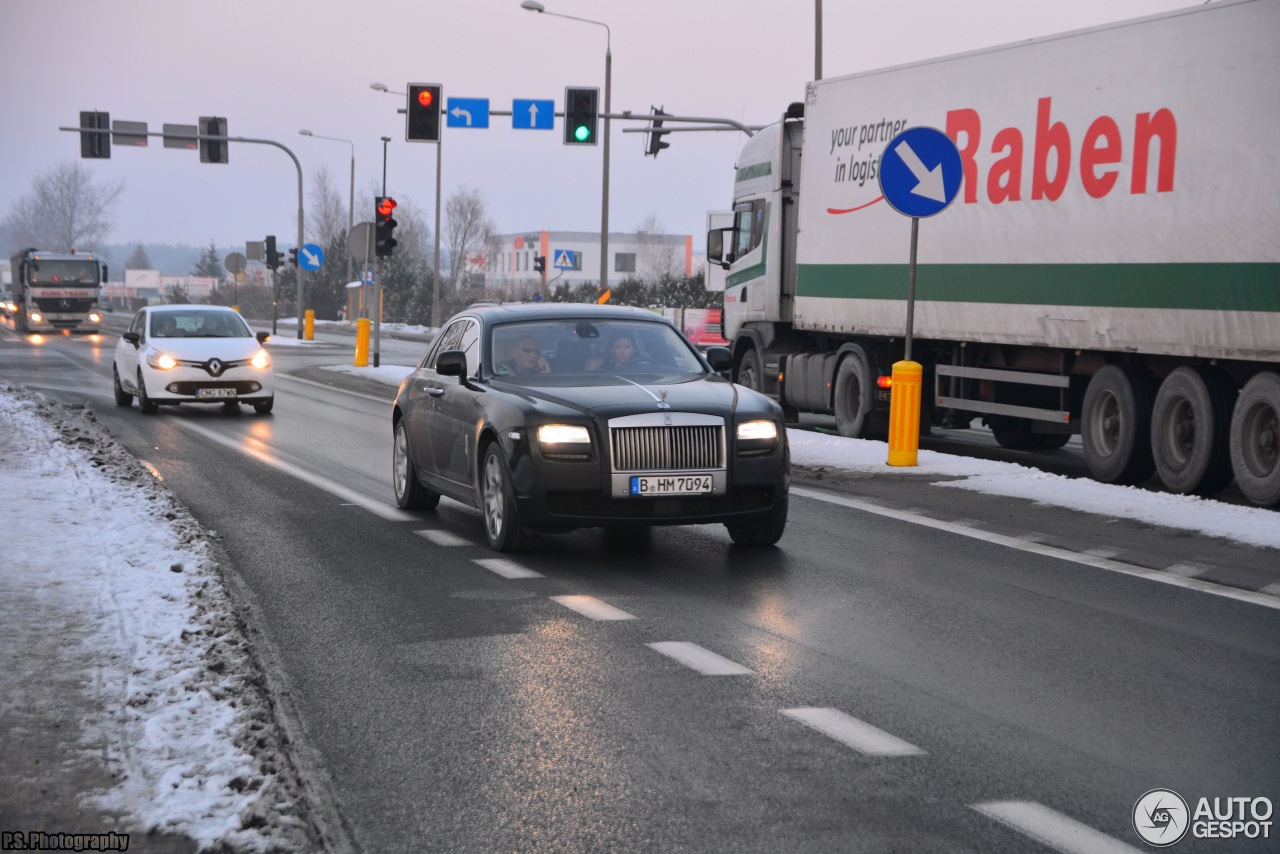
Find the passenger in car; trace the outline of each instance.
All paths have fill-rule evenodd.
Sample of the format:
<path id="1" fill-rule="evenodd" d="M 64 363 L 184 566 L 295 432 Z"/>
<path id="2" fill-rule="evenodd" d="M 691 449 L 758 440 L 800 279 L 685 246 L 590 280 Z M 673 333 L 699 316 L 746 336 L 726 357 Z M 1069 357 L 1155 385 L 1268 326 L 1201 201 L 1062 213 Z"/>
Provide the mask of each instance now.
<path id="1" fill-rule="evenodd" d="M 551 366 L 542 354 L 537 340 L 532 336 L 525 335 L 515 340 L 512 347 L 512 358 L 496 364 L 494 373 L 499 376 L 514 375 L 529 375 L 551 372 Z"/>
<path id="2" fill-rule="evenodd" d="M 630 333 L 619 333 L 611 339 L 608 351 L 604 357 L 599 357 L 588 363 L 588 370 L 597 371 L 610 371 L 622 369 L 635 358 L 635 346 L 634 341 Z"/>

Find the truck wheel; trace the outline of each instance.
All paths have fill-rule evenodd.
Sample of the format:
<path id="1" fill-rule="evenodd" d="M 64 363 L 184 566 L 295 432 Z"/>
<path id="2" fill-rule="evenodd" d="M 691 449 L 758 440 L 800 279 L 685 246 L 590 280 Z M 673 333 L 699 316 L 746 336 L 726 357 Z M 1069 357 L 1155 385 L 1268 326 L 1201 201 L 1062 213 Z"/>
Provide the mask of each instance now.
<path id="1" fill-rule="evenodd" d="M 1250 502 L 1260 506 L 1280 505 L 1280 374 L 1267 372 L 1256 375 L 1246 383 L 1235 403 L 1230 430 L 1230 455 L 1236 481 L 1241 491 Z"/>
<path id="2" fill-rule="evenodd" d="M 1147 480 L 1155 470 L 1151 449 L 1150 428 L 1152 407 L 1156 392 L 1156 379 L 1146 368 L 1129 365 L 1106 365 L 1093 376 L 1087 388 L 1083 403 L 1081 433 L 1084 456 L 1092 477 L 1104 483 L 1135 484 Z"/>
<path id="3" fill-rule="evenodd" d="M 1161 384 L 1152 412 L 1151 435 L 1152 452 L 1159 478 L 1170 491 L 1181 494 L 1212 495 L 1230 484 L 1232 473 L 1229 440 L 1230 417 L 1234 389 L 1225 375 L 1215 369 L 1203 367 L 1181 367 L 1174 370 Z"/>
<path id="4" fill-rule="evenodd" d="M 759 354 L 755 348 L 751 347 L 744 354 L 738 366 L 736 383 L 756 391 L 763 391 L 763 377 Z"/>
<path id="5" fill-rule="evenodd" d="M 870 366 L 871 362 L 864 348 L 857 346 L 846 352 L 836 371 L 834 408 L 838 430 L 841 436 L 849 438 L 868 438 L 877 433 L 872 424 L 872 414 L 875 404 L 875 385 Z"/>

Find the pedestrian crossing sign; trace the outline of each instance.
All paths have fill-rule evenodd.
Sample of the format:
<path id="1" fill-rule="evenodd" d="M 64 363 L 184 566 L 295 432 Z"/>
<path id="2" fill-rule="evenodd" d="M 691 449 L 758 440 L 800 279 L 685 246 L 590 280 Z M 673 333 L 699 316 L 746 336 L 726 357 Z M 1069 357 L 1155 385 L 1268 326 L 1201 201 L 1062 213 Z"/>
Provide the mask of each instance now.
<path id="1" fill-rule="evenodd" d="M 575 259 L 576 252 L 568 250 L 555 250 L 553 254 L 553 267 L 557 269 L 576 269 Z"/>

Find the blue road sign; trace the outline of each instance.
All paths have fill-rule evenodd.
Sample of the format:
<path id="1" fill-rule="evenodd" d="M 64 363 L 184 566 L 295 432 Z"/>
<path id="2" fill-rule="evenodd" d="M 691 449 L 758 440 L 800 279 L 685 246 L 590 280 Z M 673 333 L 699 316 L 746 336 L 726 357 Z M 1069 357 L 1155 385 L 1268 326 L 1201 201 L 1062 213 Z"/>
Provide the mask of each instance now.
<path id="1" fill-rule="evenodd" d="M 476 128 L 489 128 L 489 98 L 454 98 L 447 98 L 447 127 Z"/>
<path id="2" fill-rule="evenodd" d="M 553 253 L 553 267 L 557 269 L 574 269 L 576 252 L 568 250 L 555 250 Z"/>
<path id="3" fill-rule="evenodd" d="M 959 152 L 953 141 L 939 130 L 927 127 L 914 127 L 903 131 L 889 141 L 882 156 L 879 171 L 879 183 L 886 200 L 899 213 L 911 217 L 929 217 L 939 213 L 950 205 L 958 193 L 963 179 L 963 168 Z"/>
<path id="4" fill-rule="evenodd" d="M 517 129 L 532 129 L 553 130 L 555 110 L 553 100 L 542 100 L 514 99 L 512 110 L 512 128 Z"/>
<path id="5" fill-rule="evenodd" d="M 302 245 L 298 253 L 298 262 L 300 267 L 305 270 L 312 271 L 319 269 L 322 265 L 324 260 L 324 253 L 322 248 L 315 244 L 310 243 Z"/>

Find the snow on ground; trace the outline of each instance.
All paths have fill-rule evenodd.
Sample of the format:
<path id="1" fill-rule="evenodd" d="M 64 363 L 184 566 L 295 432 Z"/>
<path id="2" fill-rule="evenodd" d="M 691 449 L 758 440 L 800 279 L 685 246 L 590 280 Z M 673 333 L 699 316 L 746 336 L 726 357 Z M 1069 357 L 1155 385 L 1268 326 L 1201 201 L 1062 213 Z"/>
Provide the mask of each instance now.
<path id="1" fill-rule="evenodd" d="M 1280 518 L 1274 511 L 1231 505 L 1205 498 L 1151 492 L 1134 487 L 1119 486 L 1060 476 L 1012 463 L 955 456 L 924 450 L 919 452 L 916 467 L 890 467 L 887 463 L 887 446 L 883 442 L 851 439 L 803 430 L 788 429 L 793 464 L 801 466 L 820 467 L 886 476 L 931 476 L 945 479 L 930 484 L 939 487 L 964 489 L 1015 498 L 1231 539 L 1249 545 L 1280 549 Z M 413 368 L 386 364 L 376 368 L 358 368 L 342 365 L 325 369 L 397 385 Z"/>
<path id="2" fill-rule="evenodd" d="M 305 851 L 313 847 L 298 784 L 262 686 L 262 678 L 222 586 L 208 534 L 155 478 L 116 442 L 87 410 L 48 402 L 21 387 L 0 383 L 0 431 L 5 449 L 0 468 L 0 516 L 5 522 L 0 601 L 6 652 L 22 662 L 21 669 L 0 674 L 0 710 L 9 721 L 22 716 L 22 704 L 48 680 L 73 678 L 83 685 L 83 703 L 67 713 L 81 719 L 45 723 L 80 728 L 82 754 L 103 758 L 118 784 L 104 791 L 76 792 L 92 808 L 123 816 L 120 830 L 185 834 L 205 849 Z M 49 636 L 54 626 L 74 626 L 76 630 Z"/>

